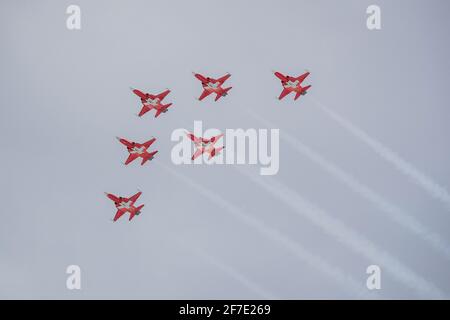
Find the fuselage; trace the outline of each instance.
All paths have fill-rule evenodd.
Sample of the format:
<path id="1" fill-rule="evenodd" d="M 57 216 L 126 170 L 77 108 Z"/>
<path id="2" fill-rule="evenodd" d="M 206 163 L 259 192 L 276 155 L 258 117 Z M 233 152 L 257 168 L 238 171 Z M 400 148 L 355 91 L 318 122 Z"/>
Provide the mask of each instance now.
<path id="1" fill-rule="evenodd" d="M 130 200 L 126 201 L 123 201 L 115 204 L 116 208 L 120 211 L 123 212 L 127 212 L 129 213 L 138 215 L 140 213 L 136 206 L 134 206 Z"/>
<path id="2" fill-rule="evenodd" d="M 146 147 L 142 145 L 138 145 L 140 146 L 136 146 L 128 147 L 127 149 L 130 154 L 134 154 L 144 159 L 147 158 L 152 161 L 153 157 L 154 156 L 150 157 L 150 153 L 148 152 Z"/>
<path id="3" fill-rule="evenodd" d="M 213 92 L 222 95 L 226 95 L 226 93 L 222 87 L 221 86 L 219 82 L 212 82 L 210 81 L 206 83 L 202 83 L 204 89 L 210 92 Z"/>
<path id="4" fill-rule="evenodd" d="M 293 81 L 289 80 L 283 84 L 283 87 L 288 90 L 292 92 L 302 92 L 303 90 L 303 89 L 300 84 L 298 80 Z"/>
<path id="5" fill-rule="evenodd" d="M 144 146 L 132 146 L 134 147 L 129 147 L 127 148 L 129 153 L 132 154 L 136 154 L 141 155 L 147 153 L 147 148 Z"/>
<path id="6" fill-rule="evenodd" d="M 158 98 L 153 99 L 149 98 L 145 99 L 142 99 L 142 103 L 147 106 L 152 107 L 157 107 L 161 105 L 161 100 Z"/>

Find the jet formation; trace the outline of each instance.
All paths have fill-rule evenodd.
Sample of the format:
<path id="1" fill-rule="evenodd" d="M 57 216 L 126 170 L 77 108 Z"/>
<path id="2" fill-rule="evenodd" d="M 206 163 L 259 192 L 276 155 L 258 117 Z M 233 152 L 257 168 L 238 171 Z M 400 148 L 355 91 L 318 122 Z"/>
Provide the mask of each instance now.
<path id="1" fill-rule="evenodd" d="M 168 89 L 158 94 L 152 94 L 144 92 L 134 88 L 130 88 L 134 94 L 140 98 L 142 106 L 138 116 L 141 117 L 151 110 L 155 110 L 155 119 L 163 113 L 167 112 L 172 103 L 163 104 L 163 101 L 171 91 Z M 201 101 L 211 94 L 215 94 L 214 102 L 223 97 L 227 96 L 232 87 L 223 87 L 224 83 L 232 76 L 228 73 L 217 79 L 197 73 L 193 72 L 194 75 L 201 83 L 203 90 L 198 100 Z M 126 147 L 129 155 L 124 164 L 127 165 L 139 158 L 142 158 L 141 165 L 152 160 L 158 151 L 150 151 L 150 146 L 157 140 L 153 138 L 143 143 L 134 142 L 123 138 L 117 137 L 120 143 Z M 297 77 L 285 75 L 279 72 L 274 72 L 275 75 L 281 82 L 283 89 L 278 99 L 280 100 L 291 93 L 295 93 L 294 100 L 297 100 L 301 96 L 306 94 L 311 85 L 302 86 L 303 81 L 310 75 L 309 71 Z M 130 198 L 120 197 L 116 196 L 110 193 L 105 193 L 109 199 L 113 201 L 117 210 L 113 220 L 115 222 L 126 213 L 130 213 L 129 221 L 140 214 L 144 205 L 135 206 L 136 202 L 142 193 L 140 191 Z M 210 159 L 219 154 L 225 146 L 217 147 L 214 145 L 224 136 L 222 134 L 209 138 L 197 137 L 192 133 L 186 132 L 187 137 L 194 143 L 196 150 L 192 156 L 191 161 L 206 153 Z"/>

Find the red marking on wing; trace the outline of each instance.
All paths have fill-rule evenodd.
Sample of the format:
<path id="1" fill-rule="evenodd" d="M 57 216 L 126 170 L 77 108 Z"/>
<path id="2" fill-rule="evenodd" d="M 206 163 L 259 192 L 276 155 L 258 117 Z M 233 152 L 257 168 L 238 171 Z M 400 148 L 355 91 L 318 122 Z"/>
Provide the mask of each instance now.
<path id="1" fill-rule="evenodd" d="M 203 154 L 204 150 L 203 148 L 198 148 L 194 154 L 191 158 L 191 160 L 195 160 L 197 158 L 201 155 Z"/>
<path id="2" fill-rule="evenodd" d="M 144 93 L 141 91 L 137 89 L 134 89 L 131 91 L 142 99 L 146 99 L 147 97 L 146 93 Z"/>
<path id="3" fill-rule="evenodd" d="M 231 78 L 231 74 L 226 74 L 226 75 L 216 80 L 221 84 L 223 84 L 230 76 Z"/>
<path id="4" fill-rule="evenodd" d="M 160 98 L 158 99 L 162 100 L 171 92 L 168 88 L 167 90 L 157 95 L 156 94 L 156 98 Z"/>
<path id="5" fill-rule="evenodd" d="M 127 159 L 125 163 L 125 165 L 127 165 L 133 161 L 140 156 L 137 154 L 130 154 Z"/>
<path id="6" fill-rule="evenodd" d="M 124 145 L 128 147 L 132 146 L 131 145 L 131 141 L 130 143 L 128 140 L 122 138 L 118 138 L 119 141 Z"/>
<path id="7" fill-rule="evenodd" d="M 138 192 L 130 198 L 129 197 L 129 201 L 133 202 L 132 203 L 133 206 L 134 204 L 140 196 L 143 193 L 139 191 L 140 192 Z"/>
<path id="8" fill-rule="evenodd" d="M 274 73 L 276 77 L 280 79 L 280 80 L 284 82 L 287 81 L 287 77 L 280 73 L 280 72 L 276 72 Z"/>
<path id="9" fill-rule="evenodd" d="M 149 140 L 142 144 L 143 147 L 144 145 L 147 149 L 149 147 L 155 142 L 156 138 L 153 138 Z"/>
<path id="10" fill-rule="evenodd" d="M 118 202 L 119 200 L 120 199 L 116 196 L 112 194 L 106 193 L 108 194 L 106 194 L 109 199 L 115 202 Z"/>
<path id="11" fill-rule="evenodd" d="M 216 143 L 217 143 L 218 140 L 224 136 L 224 134 L 220 134 L 216 136 L 214 136 L 208 140 L 214 145 Z"/>
<path id="12" fill-rule="evenodd" d="M 310 72 L 306 72 L 306 73 L 296 78 L 296 80 L 298 80 L 300 84 L 310 75 Z"/>
<path id="13" fill-rule="evenodd" d="M 280 100 L 282 99 L 291 92 L 289 89 L 284 88 L 280 95 L 278 99 Z"/>
<path id="14" fill-rule="evenodd" d="M 212 91 L 204 90 L 199 98 L 200 101 L 212 93 Z"/>
<path id="15" fill-rule="evenodd" d="M 220 152 L 221 151 L 225 148 L 223 147 L 220 147 L 216 148 L 212 148 L 209 153 L 209 158 L 207 159 L 210 159 L 216 155 L 218 155 Z"/>
<path id="16" fill-rule="evenodd" d="M 193 75 L 195 76 L 195 77 L 202 82 L 207 82 L 207 79 L 202 75 L 197 73 Z"/>
<path id="17" fill-rule="evenodd" d="M 116 214 L 113 219 L 114 222 L 118 220 L 126 211 L 118 210 Z"/>
<path id="18" fill-rule="evenodd" d="M 151 108 L 145 105 L 144 104 L 139 114 L 137 115 L 140 117 L 144 115 L 146 113 L 151 110 Z"/>

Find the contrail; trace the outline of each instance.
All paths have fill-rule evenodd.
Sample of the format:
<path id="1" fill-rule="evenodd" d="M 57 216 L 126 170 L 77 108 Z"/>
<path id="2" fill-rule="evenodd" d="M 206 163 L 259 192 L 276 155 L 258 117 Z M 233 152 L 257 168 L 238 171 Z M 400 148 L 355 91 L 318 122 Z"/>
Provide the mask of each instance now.
<path id="1" fill-rule="evenodd" d="M 387 214 L 387 216 L 412 232 L 425 241 L 437 251 L 444 255 L 450 261 L 450 245 L 439 235 L 430 230 L 416 219 L 405 211 L 389 201 L 366 185 L 359 181 L 350 174 L 326 159 L 322 156 L 284 130 L 281 133 L 281 138 L 296 150 L 320 166 L 337 179 L 346 185 L 350 189 L 372 203 L 380 210 Z M 250 115 L 267 126 L 270 127 L 275 127 L 272 123 L 249 111 Z"/>
<path id="2" fill-rule="evenodd" d="M 193 181 L 184 175 L 179 173 L 163 164 L 157 163 L 163 168 L 172 175 L 183 181 L 204 196 L 214 203 L 225 209 L 229 213 L 242 222 L 255 229 L 267 237 L 283 246 L 294 255 L 314 268 L 324 273 L 336 281 L 349 291 L 355 294 L 360 298 L 374 299 L 378 296 L 376 292 L 368 292 L 368 289 L 350 276 L 347 275 L 338 268 L 329 264 L 320 257 L 309 252 L 300 245 L 281 233 L 277 230 L 268 226 L 261 221 L 247 214 L 243 211 L 217 194 L 211 191 L 199 184 Z"/>
<path id="3" fill-rule="evenodd" d="M 380 265 L 396 279 L 403 284 L 417 292 L 421 296 L 425 298 L 443 299 L 445 295 L 437 287 L 423 279 L 407 267 L 403 265 L 386 252 L 379 249 L 372 243 L 361 235 L 349 228 L 341 222 L 306 200 L 299 195 L 280 183 L 271 178 L 269 183 L 267 177 L 262 177 L 247 173 L 243 169 L 237 168 L 241 173 L 249 178 L 268 192 L 278 198 L 289 206 L 299 215 L 306 218 L 316 225 L 324 230 L 328 234 L 335 237 L 357 253 L 362 255 L 372 262 Z"/>
<path id="4" fill-rule="evenodd" d="M 419 170 L 410 163 L 402 158 L 394 152 L 375 139 L 371 137 L 361 129 L 357 127 L 348 120 L 339 115 L 313 98 L 309 98 L 313 102 L 328 115 L 344 128 L 351 132 L 356 137 L 366 144 L 376 153 L 382 158 L 396 167 L 400 172 L 409 177 L 418 185 L 426 191 L 433 197 L 443 202 L 448 210 L 450 210 L 450 195 L 448 191 Z"/>
<path id="5" fill-rule="evenodd" d="M 205 251 L 199 248 L 192 248 L 187 246 L 185 242 L 179 239 L 174 240 L 177 242 L 179 246 L 194 253 L 210 264 L 221 270 L 229 276 L 237 281 L 247 288 L 251 291 L 265 299 L 272 300 L 279 299 L 271 293 L 262 288 L 257 284 L 252 281 L 229 265 L 226 264 L 205 252 Z"/>

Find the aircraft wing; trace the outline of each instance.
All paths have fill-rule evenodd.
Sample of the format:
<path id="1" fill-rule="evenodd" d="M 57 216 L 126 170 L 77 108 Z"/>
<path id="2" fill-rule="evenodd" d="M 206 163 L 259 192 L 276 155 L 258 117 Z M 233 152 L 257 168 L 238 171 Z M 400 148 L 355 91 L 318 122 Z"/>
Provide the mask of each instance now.
<path id="1" fill-rule="evenodd" d="M 218 82 L 221 84 L 222 84 L 232 75 L 228 73 L 226 75 L 216 80 Z"/>
<path id="2" fill-rule="evenodd" d="M 278 99 L 280 100 L 284 98 L 284 97 L 290 93 L 290 90 L 289 90 L 285 88 L 284 88 L 280 95 Z"/>
<path id="3" fill-rule="evenodd" d="M 127 165 L 131 162 L 135 160 L 135 159 L 139 157 L 140 156 L 136 153 L 131 153 L 133 154 L 130 154 L 125 163 L 125 165 Z"/>
<path id="4" fill-rule="evenodd" d="M 112 194 L 106 193 L 105 193 L 109 199 L 115 202 L 119 202 L 119 201 L 118 197 Z"/>
<path id="5" fill-rule="evenodd" d="M 151 110 L 151 108 L 145 105 L 144 104 L 139 114 L 137 115 L 140 117 L 144 115 L 146 113 Z"/>
<path id="6" fill-rule="evenodd" d="M 156 139 L 157 138 L 152 138 L 152 139 L 142 144 L 144 146 L 147 148 L 151 146 L 154 142 Z"/>
<path id="7" fill-rule="evenodd" d="M 140 190 L 139 192 L 134 195 L 130 198 L 128 200 L 132 202 L 133 206 L 134 204 L 138 199 L 142 193 Z"/>
<path id="8" fill-rule="evenodd" d="M 137 89 L 133 89 L 133 91 L 132 89 L 133 93 L 140 97 L 141 99 L 145 99 L 147 98 L 145 93 L 144 93 L 141 91 Z"/>
<path id="9" fill-rule="evenodd" d="M 118 210 L 116 214 L 113 219 L 114 222 L 118 220 L 126 211 Z"/>
<path id="10" fill-rule="evenodd" d="M 280 80 L 286 82 L 284 81 L 288 81 L 287 80 L 286 76 L 285 76 L 279 72 L 274 72 L 275 76 L 280 79 Z"/>
<path id="11" fill-rule="evenodd" d="M 199 98 L 200 101 L 212 93 L 212 91 L 204 90 Z"/>
<path id="12" fill-rule="evenodd" d="M 192 157 L 191 160 L 194 160 L 203 154 L 204 150 L 203 148 L 198 148 Z"/>
<path id="13" fill-rule="evenodd" d="M 215 96 L 215 101 L 216 101 L 222 97 L 222 94 L 217 93 L 216 98 Z"/>
<path id="14" fill-rule="evenodd" d="M 295 79 L 298 80 L 300 84 L 309 76 L 310 72 L 307 72 L 297 78 Z"/>
<path id="15" fill-rule="evenodd" d="M 202 75 L 197 73 L 194 73 L 194 76 L 203 83 L 207 82 L 206 78 Z"/>
<path id="16" fill-rule="evenodd" d="M 210 139 L 206 139 L 202 137 L 197 137 L 193 134 L 192 133 L 188 133 L 187 136 L 195 143 L 193 144 L 200 145 L 203 143 L 207 143 L 210 142 Z"/>
<path id="17" fill-rule="evenodd" d="M 216 155 L 217 155 L 225 148 L 223 147 L 215 148 L 213 147 L 206 151 L 209 153 L 208 161 L 209 160 Z"/>
<path id="18" fill-rule="evenodd" d="M 131 143 L 125 139 L 117 137 L 118 140 L 124 145 L 128 147 L 131 146 Z"/>
<path id="19" fill-rule="evenodd" d="M 224 134 L 220 134 L 216 136 L 214 136 L 208 140 L 212 143 L 213 146 L 216 142 L 217 143 L 218 140 L 223 137 Z"/>
<path id="20" fill-rule="evenodd" d="M 171 92 L 168 88 L 167 90 L 155 96 L 159 99 L 162 100 Z M 153 97 L 152 99 L 154 99 Z"/>

